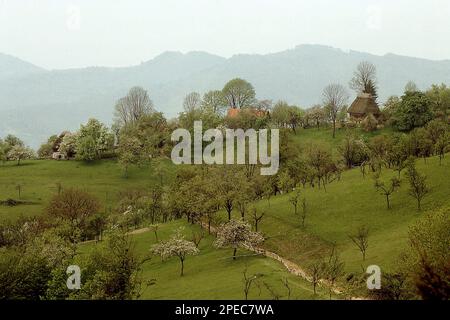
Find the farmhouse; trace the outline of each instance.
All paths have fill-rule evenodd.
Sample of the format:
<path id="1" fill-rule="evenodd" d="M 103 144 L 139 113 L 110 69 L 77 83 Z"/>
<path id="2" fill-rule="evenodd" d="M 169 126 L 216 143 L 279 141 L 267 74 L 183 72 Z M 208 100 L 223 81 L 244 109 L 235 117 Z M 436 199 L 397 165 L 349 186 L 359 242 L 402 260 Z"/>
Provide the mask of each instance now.
<path id="1" fill-rule="evenodd" d="M 269 112 L 264 110 L 260 110 L 255 108 L 250 108 L 249 111 L 257 117 L 263 117 L 269 114 Z M 227 111 L 227 117 L 233 118 L 237 116 L 241 111 L 241 109 L 235 108 L 229 108 Z"/>
<path id="2" fill-rule="evenodd" d="M 368 93 L 360 93 L 353 102 L 348 110 L 350 117 L 357 119 L 362 119 L 371 114 L 377 119 L 381 114 L 379 107 L 372 95 Z"/>

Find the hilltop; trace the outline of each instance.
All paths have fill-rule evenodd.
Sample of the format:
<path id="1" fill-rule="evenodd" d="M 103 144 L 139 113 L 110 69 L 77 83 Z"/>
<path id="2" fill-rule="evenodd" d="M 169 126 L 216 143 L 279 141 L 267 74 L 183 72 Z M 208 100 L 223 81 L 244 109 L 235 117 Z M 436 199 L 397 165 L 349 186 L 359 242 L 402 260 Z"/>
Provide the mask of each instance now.
<path id="1" fill-rule="evenodd" d="M 116 68 L 101 67 L 61 70 L 45 70 L 16 59 L 9 63 L 8 72 L 2 72 L 0 79 L 0 109 L 3 124 L 0 128 L 0 137 L 9 133 L 16 134 L 32 147 L 36 147 L 50 135 L 65 130 L 74 130 L 89 118 L 94 117 L 106 123 L 111 122 L 115 101 L 126 94 L 130 87 L 138 85 L 148 90 L 157 110 L 164 112 L 166 116 L 172 117 L 182 110 L 182 98 L 191 91 L 204 92 L 211 89 L 220 89 L 229 80 L 235 77 L 241 77 L 251 82 L 258 93 L 258 99 L 284 99 L 291 104 L 307 107 L 320 102 L 323 88 L 331 82 L 339 82 L 346 86 L 351 78 L 356 65 L 363 60 L 371 61 L 376 67 L 379 86 L 379 101 L 383 102 L 388 96 L 401 94 L 406 83 L 411 79 L 423 90 L 433 83 L 447 82 L 450 77 L 450 61 L 435 61 L 389 54 L 381 56 L 355 51 L 345 51 L 327 46 L 315 45 L 301 45 L 292 49 L 267 55 L 245 54 L 237 54 L 227 59 L 204 52 L 191 52 L 184 54 L 177 52 L 166 52 L 150 60 L 135 66 Z M 6 65 L 6 61 L 11 61 L 11 57 L 0 54 L 0 66 Z"/>

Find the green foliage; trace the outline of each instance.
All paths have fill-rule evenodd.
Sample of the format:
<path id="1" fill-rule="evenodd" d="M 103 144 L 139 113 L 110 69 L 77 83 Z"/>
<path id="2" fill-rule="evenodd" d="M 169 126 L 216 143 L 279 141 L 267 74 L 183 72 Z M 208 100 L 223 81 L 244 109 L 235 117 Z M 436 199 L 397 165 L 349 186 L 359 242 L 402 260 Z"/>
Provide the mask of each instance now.
<path id="1" fill-rule="evenodd" d="M 256 102 L 255 95 L 255 91 L 253 87 L 250 83 L 245 80 L 239 78 L 235 78 L 226 83 L 222 91 L 223 96 L 227 103 L 230 108 L 236 108 L 238 109 L 255 106 Z"/>
<path id="2" fill-rule="evenodd" d="M 112 151 L 114 140 L 113 134 L 101 123 L 95 119 L 90 119 L 86 125 L 81 125 L 80 129 L 77 134 L 75 149 L 76 151 L 76 158 L 79 160 L 90 161 L 100 159 Z"/>
<path id="3" fill-rule="evenodd" d="M 392 119 L 392 123 L 395 128 L 400 131 L 409 131 L 417 127 L 422 127 L 434 117 L 431 111 L 431 106 L 432 102 L 428 96 L 421 92 L 407 92 L 401 97 L 401 102 L 395 110 Z"/>
<path id="4" fill-rule="evenodd" d="M 14 147 L 15 146 L 19 146 L 23 147 L 24 146 L 24 142 L 20 139 L 17 137 L 13 135 L 9 134 L 4 139 L 4 143 L 10 148 Z"/>
<path id="5" fill-rule="evenodd" d="M 372 115 L 374 114 L 368 114 L 363 120 L 361 123 L 363 129 L 367 132 L 371 132 L 377 129 L 378 122 L 376 118 Z"/>
<path id="6" fill-rule="evenodd" d="M 7 154 L 7 159 L 10 160 L 17 161 L 17 165 L 19 166 L 22 160 L 26 159 L 30 159 L 34 157 L 34 152 L 32 149 L 19 145 L 14 145 L 14 146 L 10 148 Z"/>
<path id="7" fill-rule="evenodd" d="M 397 96 L 391 96 L 385 101 L 384 106 L 381 111 L 382 115 L 382 119 L 387 122 L 390 123 L 392 118 L 396 111 L 399 107 L 401 102 L 401 99 Z"/>
<path id="8" fill-rule="evenodd" d="M 137 254 L 135 247 L 135 242 L 128 236 L 119 231 L 117 231 L 109 235 L 108 240 L 93 250 L 86 258 L 80 257 L 79 265 L 82 269 L 83 279 L 83 283 L 80 289 L 70 295 L 70 299 L 95 299 L 122 300 L 135 299 L 139 297 L 141 293 L 142 278 L 141 277 L 142 257 Z"/>
<path id="9" fill-rule="evenodd" d="M 206 92 L 203 96 L 201 106 L 203 110 L 212 112 L 216 114 L 223 114 L 226 108 L 227 103 L 222 93 L 222 91 L 218 90 L 213 90 Z"/>
<path id="10" fill-rule="evenodd" d="M 324 108 L 323 109 L 320 105 L 316 105 L 306 110 L 305 118 L 304 123 L 304 127 L 308 128 L 310 125 L 315 126 L 319 129 L 321 124 L 325 121 L 326 115 Z"/>
<path id="11" fill-rule="evenodd" d="M 448 249 L 450 246 L 450 235 L 448 231 L 450 228 L 450 211 L 448 207 L 440 208 L 442 209 L 429 211 L 425 216 L 414 224 L 410 229 L 409 233 L 410 249 L 405 253 L 402 268 L 403 273 L 408 277 L 408 282 L 417 290 L 411 289 L 417 292 L 424 299 L 431 299 L 448 300 L 450 293 L 450 278 L 448 262 L 450 258 L 450 254 Z"/>
<path id="12" fill-rule="evenodd" d="M 99 212 L 100 205 L 97 199 L 86 192 L 76 189 L 64 189 L 61 193 L 54 196 L 51 200 L 47 208 L 47 212 L 51 216 L 67 220 L 69 233 L 68 237 L 73 243 L 80 239 L 76 235 L 77 231 L 85 232 L 85 229 L 88 229 L 88 219 Z M 74 234 L 70 232 L 74 230 Z"/>
<path id="13" fill-rule="evenodd" d="M 76 152 L 77 138 L 77 134 L 75 133 L 66 132 L 62 138 L 59 146 L 59 150 L 58 151 L 64 155 L 67 159 L 69 159 L 75 156 Z"/>
<path id="14" fill-rule="evenodd" d="M 429 193 L 430 189 L 426 182 L 426 176 L 418 172 L 416 168 L 414 159 L 409 159 L 407 166 L 407 176 L 409 181 L 410 187 L 408 193 L 417 200 L 417 204 L 418 210 L 421 210 L 421 203 L 424 196 Z"/>
<path id="15" fill-rule="evenodd" d="M 431 102 L 431 108 L 435 116 L 447 122 L 450 115 L 450 88 L 445 84 L 437 85 L 433 84 L 430 89 L 426 91 L 426 95 L 430 98 Z"/>
<path id="16" fill-rule="evenodd" d="M 347 168 L 351 168 L 351 167 L 356 165 L 360 165 L 367 160 L 369 155 L 369 151 L 366 145 L 362 139 L 358 139 L 350 130 L 345 136 L 343 140 L 339 146 L 338 149 L 344 160 Z"/>
<path id="17" fill-rule="evenodd" d="M 52 280 L 54 269 L 63 268 L 68 265 L 75 252 L 73 246 L 50 230 L 42 235 L 31 239 L 24 244 L 19 246 L 13 246 L 0 251 L 0 299 L 20 299 L 35 300 L 44 299 L 47 295 L 47 291 Z"/>
<path id="18" fill-rule="evenodd" d="M 41 145 L 37 152 L 39 158 L 42 159 L 47 159 L 51 158 L 53 151 L 53 145 L 50 143 L 46 143 Z"/>
<path id="19" fill-rule="evenodd" d="M 154 158 L 168 153 L 170 131 L 167 122 L 162 113 L 154 112 L 150 114 L 141 116 L 138 120 L 122 128 L 119 134 L 119 142 L 117 151 L 119 163 L 125 173 L 125 177 L 128 177 L 128 170 L 131 165 L 141 166 L 149 162 L 151 158 Z"/>
<path id="20" fill-rule="evenodd" d="M 37 152 L 39 158 L 42 159 L 47 159 L 51 158 L 52 155 L 57 146 L 59 147 L 61 140 L 57 135 L 53 135 L 48 138 L 47 142 L 41 145 Z"/>

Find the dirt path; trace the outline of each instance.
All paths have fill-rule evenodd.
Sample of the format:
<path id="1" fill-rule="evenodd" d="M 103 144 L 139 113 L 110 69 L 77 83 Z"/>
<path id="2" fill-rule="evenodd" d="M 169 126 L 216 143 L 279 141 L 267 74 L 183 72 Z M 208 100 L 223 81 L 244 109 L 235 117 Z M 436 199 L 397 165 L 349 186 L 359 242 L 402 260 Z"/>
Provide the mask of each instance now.
<path id="1" fill-rule="evenodd" d="M 151 228 L 146 227 L 144 228 L 136 229 L 132 231 L 128 232 L 127 231 L 127 235 L 134 235 L 144 233 L 152 230 L 149 229 Z"/>
<path id="2" fill-rule="evenodd" d="M 297 264 L 289 260 L 282 257 L 275 253 L 260 247 L 246 247 L 245 249 L 264 256 L 278 261 L 285 267 L 287 271 L 308 281 L 308 282 L 312 282 L 312 277 L 301 267 Z M 151 231 L 149 227 L 145 227 L 131 231 L 126 234 L 133 235 L 140 234 Z M 335 287 L 331 290 L 335 294 L 342 294 L 343 290 Z M 207 223 L 201 222 L 200 226 L 208 231 L 208 227 Z M 323 280 L 318 281 L 324 286 L 329 288 L 329 285 Z M 215 234 L 218 230 L 213 226 L 211 226 L 211 233 Z M 366 298 L 356 297 L 351 297 L 352 300 L 361 300 Z M 90 241 L 95 241 L 94 239 Z"/>
<path id="3" fill-rule="evenodd" d="M 260 247 L 246 247 L 245 249 L 275 260 L 279 261 L 287 270 L 287 271 L 308 281 L 308 282 L 312 282 L 312 277 L 301 267 L 297 264 L 289 260 L 282 257 L 275 253 Z M 335 294 L 342 294 L 343 290 L 334 286 L 331 291 Z M 325 280 L 321 279 L 319 283 L 328 288 L 330 287 Z M 362 297 L 350 297 L 351 300 L 362 300 L 367 299 Z M 205 223 L 201 221 L 201 227 L 207 230 L 209 226 Z M 213 226 L 211 226 L 211 233 L 216 233 L 216 228 Z"/>

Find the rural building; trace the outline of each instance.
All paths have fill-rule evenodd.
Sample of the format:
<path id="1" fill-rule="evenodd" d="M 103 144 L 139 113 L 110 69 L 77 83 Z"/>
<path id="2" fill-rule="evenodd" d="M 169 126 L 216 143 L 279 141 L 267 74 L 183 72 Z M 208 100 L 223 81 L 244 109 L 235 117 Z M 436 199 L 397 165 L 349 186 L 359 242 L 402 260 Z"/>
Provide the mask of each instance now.
<path id="1" fill-rule="evenodd" d="M 349 108 L 348 112 L 351 118 L 359 119 L 363 119 L 371 113 L 377 119 L 381 114 L 380 110 L 377 103 L 370 93 L 360 93 L 353 102 Z"/>
<path id="2" fill-rule="evenodd" d="M 269 112 L 264 110 L 254 109 L 256 108 L 250 108 L 249 111 L 257 117 L 263 117 L 269 114 Z M 227 111 L 227 117 L 233 118 L 237 116 L 241 111 L 241 109 L 235 108 L 229 108 Z"/>

